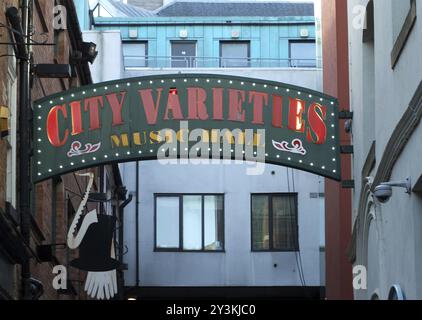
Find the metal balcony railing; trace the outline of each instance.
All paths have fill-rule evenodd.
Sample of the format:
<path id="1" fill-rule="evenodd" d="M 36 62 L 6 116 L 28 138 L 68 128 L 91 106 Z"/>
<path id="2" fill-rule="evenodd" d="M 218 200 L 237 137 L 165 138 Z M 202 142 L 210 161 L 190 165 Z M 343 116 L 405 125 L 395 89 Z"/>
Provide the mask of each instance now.
<path id="1" fill-rule="evenodd" d="M 124 56 L 124 64 L 125 70 L 133 70 L 145 68 L 317 68 L 317 59 L 278 59 L 234 58 L 208 57 L 178 56 Z"/>

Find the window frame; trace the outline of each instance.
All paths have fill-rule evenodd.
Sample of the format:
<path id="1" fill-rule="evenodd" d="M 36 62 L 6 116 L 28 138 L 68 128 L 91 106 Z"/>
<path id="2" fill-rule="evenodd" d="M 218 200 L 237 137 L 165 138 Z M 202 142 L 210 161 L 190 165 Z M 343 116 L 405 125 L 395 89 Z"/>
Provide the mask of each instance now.
<path id="1" fill-rule="evenodd" d="M 219 43 L 219 68 L 250 68 L 251 66 L 251 41 L 249 40 L 220 40 Z M 222 48 L 223 44 L 238 44 L 240 43 L 247 44 L 247 56 L 246 58 L 247 62 L 247 66 L 237 66 L 239 67 L 231 66 L 223 66 L 222 63 L 223 59 L 231 59 L 229 58 L 224 58 L 222 55 Z"/>
<path id="2" fill-rule="evenodd" d="M 122 44 L 123 63 L 124 68 L 148 68 L 149 66 L 149 59 L 148 52 L 148 40 L 124 40 L 123 39 Z M 145 57 L 144 55 L 145 66 L 139 67 L 141 66 L 130 67 L 126 67 L 125 60 L 124 49 L 124 45 L 127 44 L 144 44 L 145 46 Z M 141 57 L 143 56 L 138 56 Z"/>
<path id="3" fill-rule="evenodd" d="M 175 69 L 179 68 L 186 69 L 196 68 L 197 66 L 198 52 L 198 41 L 196 40 L 182 39 L 184 40 L 173 39 L 171 40 L 170 41 L 170 68 Z M 186 57 L 193 58 L 187 62 L 189 62 L 189 66 L 181 67 L 173 66 L 174 61 L 175 63 L 180 62 L 180 61 L 176 59 L 181 57 L 179 56 L 173 56 L 173 44 L 193 44 L 195 48 L 195 56 L 188 56 Z M 175 59 L 177 60 L 172 60 Z"/>
<path id="4" fill-rule="evenodd" d="M 314 62 L 315 60 L 315 65 L 313 66 L 301 66 L 293 67 L 292 64 L 292 60 L 307 60 L 305 59 L 293 59 L 292 56 L 292 51 L 291 44 L 294 43 L 314 43 L 316 48 L 316 39 L 289 39 L 288 42 L 289 51 L 288 55 L 288 59 L 289 67 L 292 68 L 301 68 L 312 69 L 317 68 L 317 62 L 316 53 L 316 49 L 315 52 L 315 57 Z"/>
<path id="5" fill-rule="evenodd" d="M 298 193 L 294 192 L 288 193 L 251 193 L 250 198 L 250 242 L 251 252 L 256 253 L 281 252 L 300 252 L 299 237 L 299 224 L 298 201 Z M 296 224 L 295 227 L 296 231 L 296 235 L 295 244 L 296 248 L 288 249 L 274 249 L 273 240 L 273 211 L 272 198 L 277 196 L 294 196 L 296 220 Z M 269 199 L 269 215 L 268 219 L 269 227 L 269 249 L 254 249 L 253 242 L 253 214 L 252 210 L 253 208 L 252 201 L 254 196 L 267 196 Z"/>
<path id="6" fill-rule="evenodd" d="M 225 253 L 225 193 L 154 193 L 154 252 L 169 252 L 192 253 Z M 161 248 L 157 247 L 157 197 L 170 197 L 179 199 L 179 244 L 178 248 Z M 189 250 L 183 249 L 183 196 L 201 196 L 201 226 L 202 248 L 201 250 Z M 204 213 L 204 196 L 221 196 L 222 198 L 222 243 L 222 248 L 218 250 L 206 250 L 204 247 L 205 234 Z"/>

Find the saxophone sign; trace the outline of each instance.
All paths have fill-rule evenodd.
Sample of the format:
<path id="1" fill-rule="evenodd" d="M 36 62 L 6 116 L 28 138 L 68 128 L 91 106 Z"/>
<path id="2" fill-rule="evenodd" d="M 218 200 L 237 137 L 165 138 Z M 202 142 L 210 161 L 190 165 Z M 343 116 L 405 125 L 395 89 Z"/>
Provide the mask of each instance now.
<path id="1" fill-rule="evenodd" d="M 340 181 L 340 160 L 338 102 L 333 97 L 308 89 L 271 81 L 229 76 L 194 74 L 178 74 L 173 75 L 149 76 L 96 84 L 91 86 L 78 88 L 41 99 L 34 104 L 34 154 L 32 163 L 33 181 L 37 182 L 69 172 L 109 163 L 157 159 L 160 150 L 173 139 L 184 146 L 171 148 L 170 157 L 185 158 L 197 141 L 185 141 L 185 131 L 201 130 L 200 139 L 219 144 L 227 142 L 235 148 L 239 145 L 252 148 L 265 148 L 265 156 L 256 161 L 291 167 Z M 244 153 L 240 157 L 236 155 L 236 160 L 249 160 Z M 217 155 L 213 152 L 212 157 L 226 158 L 222 153 Z M 235 129 L 237 133 L 237 140 L 229 133 Z M 220 136 L 215 133 L 224 129 L 226 134 Z M 181 123 L 188 123 L 190 128 L 181 128 Z M 200 150 L 205 157 L 207 150 Z M 166 134 L 175 131 L 175 136 Z M 253 129 L 255 134 L 247 135 Z"/>

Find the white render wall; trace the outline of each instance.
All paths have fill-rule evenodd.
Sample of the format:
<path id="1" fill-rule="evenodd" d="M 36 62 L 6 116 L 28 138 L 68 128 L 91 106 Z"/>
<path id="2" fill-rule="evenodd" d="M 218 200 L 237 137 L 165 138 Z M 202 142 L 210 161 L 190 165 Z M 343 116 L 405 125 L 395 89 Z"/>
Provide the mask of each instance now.
<path id="1" fill-rule="evenodd" d="M 324 179 L 312 174 L 294 170 L 294 179 L 295 191 L 299 193 L 298 200 L 300 255 L 295 253 L 251 253 L 251 218 L 250 193 L 274 193 L 293 192 L 293 181 L 287 182 L 287 168 L 267 164 L 265 172 L 262 176 L 246 176 L 247 164 L 238 165 L 182 166 L 163 166 L 154 161 L 140 162 L 139 230 L 139 273 L 141 286 L 301 286 L 298 270 L 298 262 L 302 262 L 306 286 L 325 286 L 324 254 L 319 249 L 325 247 L 324 230 L 324 198 L 311 199 L 310 193 L 324 193 Z M 154 193 L 225 193 L 225 253 L 154 253 Z M 264 79 L 292 84 L 321 91 L 321 71 L 313 69 L 144 69 L 137 71 L 123 71 L 120 34 L 117 30 L 99 33 L 99 31 L 84 32 L 84 40 L 97 43 L 100 54 L 92 67 L 94 83 L 123 78 L 150 75 L 176 73 L 214 73 Z M 125 273 L 125 286 L 136 286 L 136 220 L 135 211 L 137 200 L 135 196 L 136 186 L 136 163 L 120 164 L 123 182 L 134 197 L 125 210 L 124 244 L 128 251 L 123 260 L 128 264 L 128 269 Z"/>
<path id="2" fill-rule="evenodd" d="M 154 161 L 140 162 L 140 204 L 139 208 L 140 224 L 140 285 L 145 286 L 301 286 L 295 253 L 251 253 L 251 220 L 250 193 L 259 193 L 293 192 L 291 178 L 289 191 L 287 180 L 287 168 L 267 164 L 265 172 L 262 176 L 246 176 L 247 164 L 182 166 L 172 165 L 163 166 Z M 225 193 L 225 253 L 154 253 L 154 193 Z M 324 180 L 308 173 L 294 171 L 295 188 L 298 193 L 299 239 L 305 281 L 307 286 L 323 286 L 320 276 L 320 226 L 324 211 L 324 198 L 311 199 L 309 194 L 323 192 Z M 129 265 L 129 269 L 125 274 L 125 285 L 134 285 L 136 276 L 135 263 L 135 233 L 136 225 L 135 200 L 125 209 L 125 244 L 130 249 L 124 260 Z M 134 190 L 136 163 L 120 165 L 124 183 L 130 190 Z"/>
<path id="3" fill-rule="evenodd" d="M 422 57 L 420 53 L 422 46 L 422 26 L 419 18 L 422 17 L 422 0 L 417 0 L 417 19 L 394 71 L 391 67 L 390 55 L 395 39 L 393 35 L 397 33 L 393 25 L 395 11 L 393 6 L 400 3 L 396 0 L 374 0 L 375 22 L 375 42 L 373 63 L 371 67 L 370 49 L 366 44 L 362 44 L 362 30 L 349 28 L 351 79 L 351 107 L 354 114 L 353 129 L 355 189 L 353 199 L 354 208 L 353 221 L 357 218 L 361 186 L 361 172 L 372 141 L 376 139 L 376 165 L 370 176 L 375 175 L 387 144 L 394 130 L 412 98 L 422 78 Z M 403 189 L 394 188 L 391 200 L 386 204 L 375 204 L 374 211 L 375 219 L 370 224 L 366 251 L 364 247 L 357 247 L 357 264 L 361 264 L 365 256 L 368 261 L 368 290 L 357 290 L 354 295 L 358 299 L 369 299 L 376 291 L 382 300 L 387 298 L 390 288 L 394 285 L 400 285 L 407 299 L 422 299 L 422 198 L 414 193 L 410 196 L 404 193 Z M 422 173 L 421 165 L 422 153 L 421 141 L 422 129 L 419 125 L 394 166 L 391 181 L 398 181 L 410 176 L 414 184 Z M 368 0 L 349 0 L 349 21 L 354 18 L 353 10 L 357 4 L 366 6 Z M 357 232 L 358 241 L 363 241 L 365 237 L 362 232 Z M 373 86 L 372 95 L 366 88 Z M 408 1 L 402 1 L 402 5 L 408 5 Z M 373 117 L 372 123 L 367 122 Z M 372 104 L 367 102 L 373 100 Z"/>

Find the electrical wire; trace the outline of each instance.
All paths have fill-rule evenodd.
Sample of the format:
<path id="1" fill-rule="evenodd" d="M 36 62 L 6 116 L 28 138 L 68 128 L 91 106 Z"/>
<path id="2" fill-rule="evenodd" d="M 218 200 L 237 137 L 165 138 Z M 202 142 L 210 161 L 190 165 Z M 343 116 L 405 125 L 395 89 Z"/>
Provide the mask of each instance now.
<path id="1" fill-rule="evenodd" d="M 308 298 L 309 298 L 307 293 L 306 290 L 306 282 L 304 276 L 302 262 L 301 264 L 300 251 L 299 253 L 297 252 L 301 250 L 300 249 L 299 241 L 298 236 L 298 223 L 296 220 L 296 224 L 293 223 L 293 219 L 290 219 L 291 226 L 292 228 L 296 228 L 297 232 L 297 235 L 294 240 L 295 242 L 295 246 L 299 250 L 295 252 L 295 257 L 296 263 L 298 270 L 299 277 L 301 284 L 302 287 L 304 291 L 304 295 Z M 290 185 L 289 168 L 286 168 L 287 186 L 289 195 L 291 195 L 292 191 L 290 187 Z M 288 203 L 290 212 L 292 212 L 292 208 L 290 196 L 289 197 Z M 292 176 L 293 192 L 295 192 L 294 180 L 293 169 L 292 171 Z"/>
<path id="2" fill-rule="evenodd" d="M 295 254 L 297 255 L 299 259 L 300 269 L 301 275 L 302 273 L 303 284 L 306 288 L 306 282 L 303 269 L 303 265 L 301 255 L 300 250 Z M 293 193 L 295 193 L 296 192 L 295 185 L 294 171 L 292 168 L 291 173 L 292 179 Z M 298 244 L 298 249 L 299 247 L 299 242 Z"/>
<path id="3" fill-rule="evenodd" d="M 290 200 L 291 191 L 290 184 L 289 169 L 290 168 L 286 167 L 286 171 L 287 183 L 289 197 L 288 202 L 289 209 L 290 213 L 292 212 L 292 208 Z M 297 254 L 295 254 L 296 262 L 299 274 L 299 278 L 302 286 L 304 286 L 304 284 L 300 270 L 300 266 L 298 261 Z M 300 250 L 299 248 L 298 237 L 295 237 L 294 239 L 295 243 L 295 247 Z M 293 223 L 292 219 L 290 219 L 290 226 L 293 231 L 294 229 L 295 228 L 296 228 Z"/>

